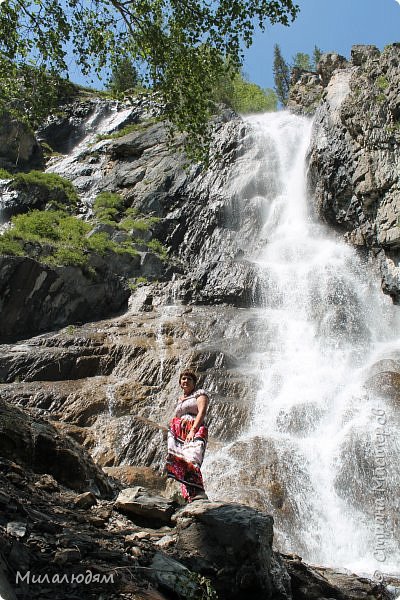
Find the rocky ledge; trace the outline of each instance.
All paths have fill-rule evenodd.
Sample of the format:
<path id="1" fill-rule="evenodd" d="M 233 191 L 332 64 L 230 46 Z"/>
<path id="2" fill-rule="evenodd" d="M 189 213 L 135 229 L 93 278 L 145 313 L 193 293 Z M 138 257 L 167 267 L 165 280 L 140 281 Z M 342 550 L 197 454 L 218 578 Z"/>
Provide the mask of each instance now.
<path id="1" fill-rule="evenodd" d="M 307 567 L 298 556 L 280 555 L 273 550 L 273 520 L 269 515 L 243 505 L 199 500 L 182 508 L 171 497 L 172 488 L 166 488 L 164 479 L 155 475 L 147 480 L 151 488 L 124 486 L 122 480 L 109 479 L 99 471 L 81 449 L 63 434 L 55 431 L 49 423 L 34 421 L 2 402 L 0 457 L 0 596 L 6 600 L 51 600 L 118 598 L 137 600 L 199 599 L 242 600 L 253 598 L 297 600 L 334 598 L 340 600 L 374 599 L 387 600 L 392 597 L 383 583 L 320 567 Z M 57 448 L 64 449 L 57 454 L 57 468 L 47 472 L 49 455 Z M 18 451 L 8 452 L 12 440 Z M 50 442 L 44 445 L 36 440 L 45 437 Z M 84 463 L 85 476 L 78 476 Z M 93 490 L 93 481 L 102 483 Z M 30 446 L 32 438 L 36 439 L 34 449 Z M 393 588 L 400 582 L 388 581 Z M 135 469 L 130 467 L 133 482 Z M 17 425 L 11 438 L 12 425 Z M 79 490 L 74 483 L 79 478 Z"/>

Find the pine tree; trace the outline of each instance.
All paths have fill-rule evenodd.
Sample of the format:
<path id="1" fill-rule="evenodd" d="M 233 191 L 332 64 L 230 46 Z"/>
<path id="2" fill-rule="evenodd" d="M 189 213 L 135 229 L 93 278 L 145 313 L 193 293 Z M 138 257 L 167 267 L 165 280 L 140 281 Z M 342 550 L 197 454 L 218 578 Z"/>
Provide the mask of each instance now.
<path id="1" fill-rule="evenodd" d="M 322 52 L 320 48 L 318 48 L 315 44 L 313 52 L 313 69 L 316 70 L 317 68 L 318 63 L 322 55 Z"/>
<path id="2" fill-rule="evenodd" d="M 121 93 L 136 87 L 139 83 L 139 79 L 137 70 L 132 62 L 129 58 L 121 58 L 114 64 L 109 82 L 106 87 L 114 93 Z"/>
<path id="3" fill-rule="evenodd" d="M 277 43 L 274 47 L 274 54 L 273 71 L 275 87 L 275 91 L 277 95 L 278 99 L 283 106 L 286 106 L 287 103 L 290 85 L 290 70 L 281 53 L 280 48 Z"/>
<path id="4" fill-rule="evenodd" d="M 310 56 L 306 53 L 298 52 L 293 58 L 293 66 L 306 71 L 311 71 L 311 67 Z"/>

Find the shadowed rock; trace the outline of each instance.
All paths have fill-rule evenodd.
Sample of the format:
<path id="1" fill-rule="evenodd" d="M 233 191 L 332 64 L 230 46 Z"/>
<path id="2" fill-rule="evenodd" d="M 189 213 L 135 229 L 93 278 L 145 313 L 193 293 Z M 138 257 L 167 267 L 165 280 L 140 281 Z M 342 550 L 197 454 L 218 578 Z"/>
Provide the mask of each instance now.
<path id="1" fill-rule="evenodd" d="M 12 460 L 38 473 L 47 473 L 66 486 L 77 491 L 83 491 L 92 490 L 99 494 L 110 494 L 112 488 L 107 478 L 95 464 L 88 454 L 71 439 L 61 434 L 50 424 L 30 417 L 20 410 L 0 401 L 0 456 L 7 459 Z"/>
<path id="2" fill-rule="evenodd" d="M 104 273 L 104 279 L 97 276 L 94 280 L 84 275 L 79 267 L 59 267 L 51 268 L 29 258 L 2 256 L 0 260 L 0 339 L 7 340 L 31 336 L 42 331 L 56 328 L 72 322 L 81 322 L 89 319 L 98 319 L 117 311 L 126 305 L 130 292 L 127 286 L 118 278 L 109 272 Z"/>

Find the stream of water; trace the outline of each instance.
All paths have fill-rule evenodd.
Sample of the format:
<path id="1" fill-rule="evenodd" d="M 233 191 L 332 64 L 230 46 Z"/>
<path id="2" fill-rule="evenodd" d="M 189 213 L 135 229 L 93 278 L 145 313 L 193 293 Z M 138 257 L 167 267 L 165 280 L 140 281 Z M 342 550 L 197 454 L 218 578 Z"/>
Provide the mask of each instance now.
<path id="1" fill-rule="evenodd" d="M 399 574 L 400 552 L 397 524 L 400 471 L 398 457 L 400 420 L 399 409 L 378 385 L 366 385 L 372 375 L 400 356 L 400 328 L 399 309 L 382 293 L 372 268 L 349 246 L 311 217 L 306 190 L 306 156 L 312 125 L 308 119 L 282 112 L 249 117 L 256 151 L 236 176 L 236 195 L 248 202 L 249 178 L 256 179 L 253 189 L 264 189 L 264 222 L 258 250 L 252 258 L 258 265 L 264 285 L 264 308 L 256 311 L 266 344 L 256 348 L 243 367 L 259 386 L 250 426 L 236 441 L 207 456 L 205 474 L 210 497 L 241 501 L 263 507 L 274 515 L 276 542 L 281 550 L 300 553 L 308 562 L 347 568 L 360 573 L 379 571 Z"/>

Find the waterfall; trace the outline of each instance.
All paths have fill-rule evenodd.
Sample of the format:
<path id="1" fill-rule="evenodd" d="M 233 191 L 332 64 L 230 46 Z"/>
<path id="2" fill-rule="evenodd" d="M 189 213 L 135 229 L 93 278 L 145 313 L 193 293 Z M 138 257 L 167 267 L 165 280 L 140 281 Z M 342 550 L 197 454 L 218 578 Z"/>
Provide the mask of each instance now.
<path id="1" fill-rule="evenodd" d="M 101 186 L 104 175 L 102 168 L 105 160 L 104 150 L 108 142 L 101 137 L 113 133 L 124 126 L 133 122 L 135 118 L 135 109 L 130 106 L 122 107 L 118 101 L 106 102 L 98 101 L 95 105 L 93 110 L 83 121 L 81 139 L 70 148 L 65 156 L 52 158 L 46 169 L 47 172 L 54 172 L 73 181 L 75 188 L 82 197 L 82 201 L 86 210 L 90 212 L 95 197 Z M 92 154 L 90 162 L 84 160 L 88 154 Z"/>
<path id="2" fill-rule="evenodd" d="M 251 258 L 258 266 L 263 284 L 263 308 L 249 309 L 249 318 L 256 319 L 258 334 L 243 368 L 258 389 L 250 426 L 236 440 L 207 457 L 204 471 L 210 497 L 243 502 L 264 509 L 275 516 L 275 543 L 281 551 L 298 553 L 308 562 L 351 569 L 360 573 L 398 573 L 400 562 L 399 538 L 396 534 L 400 469 L 398 460 L 400 417 L 399 409 L 376 378 L 384 366 L 400 357 L 400 331 L 399 310 L 382 292 L 372 267 L 349 246 L 312 217 L 306 191 L 306 155 L 310 140 L 312 123 L 309 119 L 282 112 L 249 117 L 251 150 L 241 162 L 233 185 L 237 198 L 244 205 L 262 194 L 264 222 Z"/>

